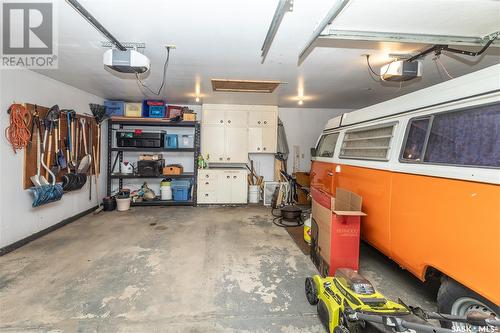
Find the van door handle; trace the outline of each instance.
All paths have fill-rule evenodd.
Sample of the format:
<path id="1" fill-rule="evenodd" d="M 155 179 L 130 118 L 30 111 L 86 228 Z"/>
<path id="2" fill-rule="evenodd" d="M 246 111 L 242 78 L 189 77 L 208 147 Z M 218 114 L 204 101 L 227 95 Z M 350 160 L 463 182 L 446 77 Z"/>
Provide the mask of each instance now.
<path id="1" fill-rule="evenodd" d="M 332 171 L 328 171 L 327 174 L 329 176 L 333 176 L 333 172 Z"/>

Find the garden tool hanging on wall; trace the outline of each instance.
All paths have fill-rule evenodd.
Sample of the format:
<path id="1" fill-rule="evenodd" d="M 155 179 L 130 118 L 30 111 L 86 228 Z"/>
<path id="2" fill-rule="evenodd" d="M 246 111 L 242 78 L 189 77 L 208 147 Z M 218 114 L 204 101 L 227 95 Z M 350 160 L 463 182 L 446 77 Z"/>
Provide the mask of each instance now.
<path id="1" fill-rule="evenodd" d="M 45 170 L 47 175 L 51 177 L 51 183 L 47 185 L 36 186 L 29 189 L 33 195 L 33 201 L 32 206 L 37 207 L 52 202 L 60 200 L 63 194 L 63 190 L 61 185 L 56 183 L 56 177 L 45 162 L 45 150 L 47 146 L 47 136 L 55 119 L 59 116 L 60 112 L 58 105 L 54 105 L 48 112 L 44 120 L 45 124 L 43 142 L 40 148 L 40 162 Z M 50 157 L 49 159 L 48 158 L 50 164 Z"/>

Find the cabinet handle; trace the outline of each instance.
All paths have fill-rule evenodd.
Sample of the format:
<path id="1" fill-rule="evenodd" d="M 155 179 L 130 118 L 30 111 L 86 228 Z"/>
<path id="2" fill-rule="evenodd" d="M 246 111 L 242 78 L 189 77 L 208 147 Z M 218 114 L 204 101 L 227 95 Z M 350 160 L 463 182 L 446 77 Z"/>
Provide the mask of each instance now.
<path id="1" fill-rule="evenodd" d="M 209 185 L 209 182 L 205 182 L 205 185 Z"/>
<path id="2" fill-rule="evenodd" d="M 223 120 L 220 120 L 220 123 L 223 123 Z"/>
<path id="3" fill-rule="evenodd" d="M 205 175 L 206 178 L 210 178 L 209 177 L 208 173 L 207 175 Z"/>
<path id="4" fill-rule="evenodd" d="M 225 177 L 227 177 L 228 180 L 230 177 L 229 175 Z"/>
<path id="5" fill-rule="evenodd" d="M 228 157 L 227 159 L 229 162 L 230 158 L 230 157 Z"/>
<path id="6" fill-rule="evenodd" d="M 266 147 L 264 147 L 263 149 L 265 152 L 266 148 Z"/>
<path id="7" fill-rule="evenodd" d="M 224 159 L 221 157 L 218 159 L 221 161 Z"/>
<path id="8" fill-rule="evenodd" d="M 327 174 L 327 175 L 331 177 L 332 175 L 333 177 L 333 172 L 332 171 L 328 171 Z"/>
<path id="9" fill-rule="evenodd" d="M 237 177 L 238 176 L 233 176 L 233 179 L 236 179 Z"/>
<path id="10" fill-rule="evenodd" d="M 228 120 L 229 125 L 231 122 L 231 120 Z"/>
<path id="11" fill-rule="evenodd" d="M 209 194 L 207 193 L 203 194 L 206 196 L 204 197 L 208 197 Z"/>
<path id="12" fill-rule="evenodd" d="M 264 124 L 267 124 L 267 121 L 264 121 Z"/>
<path id="13" fill-rule="evenodd" d="M 261 124 L 261 121 L 258 121 L 258 124 Z"/>
<path id="14" fill-rule="evenodd" d="M 260 151 L 260 147 L 256 147 L 258 148 L 256 149 Z"/>

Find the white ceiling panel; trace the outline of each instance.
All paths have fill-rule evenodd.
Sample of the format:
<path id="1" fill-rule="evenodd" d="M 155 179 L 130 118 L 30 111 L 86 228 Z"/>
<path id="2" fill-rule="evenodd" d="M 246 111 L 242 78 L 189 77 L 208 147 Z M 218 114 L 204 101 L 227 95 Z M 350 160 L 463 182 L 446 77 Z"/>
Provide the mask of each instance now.
<path id="1" fill-rule="evenodd" d="M 298 54 L 315 27 L 333 5 L 334 1 L 314 0 L 294 0 L 294 12 L 287 12 L 283 20 L 264 64 L 260 63 L 260 50 L 278 1 L 264 0 L 177 0 L 79 0 L 118 40 L 125 42 L 146 42 L 144 53 L 151 59 L 152 68 L 145 82 L 156 89 L 160 84 L 165 53 L 163 45 L 174 44 L 178 47 L 172 51 L 163 98 L 172 103 L 195 103 L 196 90 L 200 91 L 201 103 L 277 104 L 286 107 L 296 107 L 298 95 L 304 95 L 304 107 L 325 107 L 358 108 L 398 96 L 446 80 L 446 76 L 439 72 L 431 55 L 424 60 L 424 78 L 399 85 L 395 83 L 381 83 L 369 75 L 363 54 L 371 54 L 374 68 L 386 62 L 388 53 L 415 52 L 426 45 L 365 42 L 331 42 L 333 47 L 315 49 L 301 67 L 296 66 Z M 473 36 L 498 30 L 499 1 L 485 0 L 455 1 L 449 0 L 353 0 L 334 24 L 353 30 L 388 31 L 449 34 Z M 40 71 L 45 75 L 106 98 L 130 100 L 139 100 L 144 98 L 133 76 L 116 75 L 105 69 L 102 63 L 102 55 L 105 50 L 100 45 L 104 38 L 63 0 L 57 0 L 59 24 L 59 69 Z M 259 80 L 280 80 L 285 83 L 272 94 L 212 93 L 210 82 L 212 78 Z M 453 76 L 459 76 L 498 63 L 500 59 L 499 48 L 491 49 L 479 59 L 456 56 L 441 56 L 442 62 Z"/>

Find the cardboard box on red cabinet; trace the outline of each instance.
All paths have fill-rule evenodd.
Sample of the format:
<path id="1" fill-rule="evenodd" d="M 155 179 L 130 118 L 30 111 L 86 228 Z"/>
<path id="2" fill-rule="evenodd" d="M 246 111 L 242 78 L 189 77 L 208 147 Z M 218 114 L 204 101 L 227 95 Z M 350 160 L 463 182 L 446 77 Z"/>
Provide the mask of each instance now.
<path id="1" fill-rule="evenodd" d="M 311 258 L 319 270 L 324 275 L 334 275 L 337 268 L 350 268 L 355 270 L 359 270 L 359 255 L 360 227 L 361 217 L 367 215 L 361 211 L 362 203 L 362 197 L 354 193 L 341 188 L 336 188 L 336 196 L 334 197 L 315 188 L 311 188 L 311 194 L 313 198 L 312 207 L 313 228 L 311 247 Z"/>

